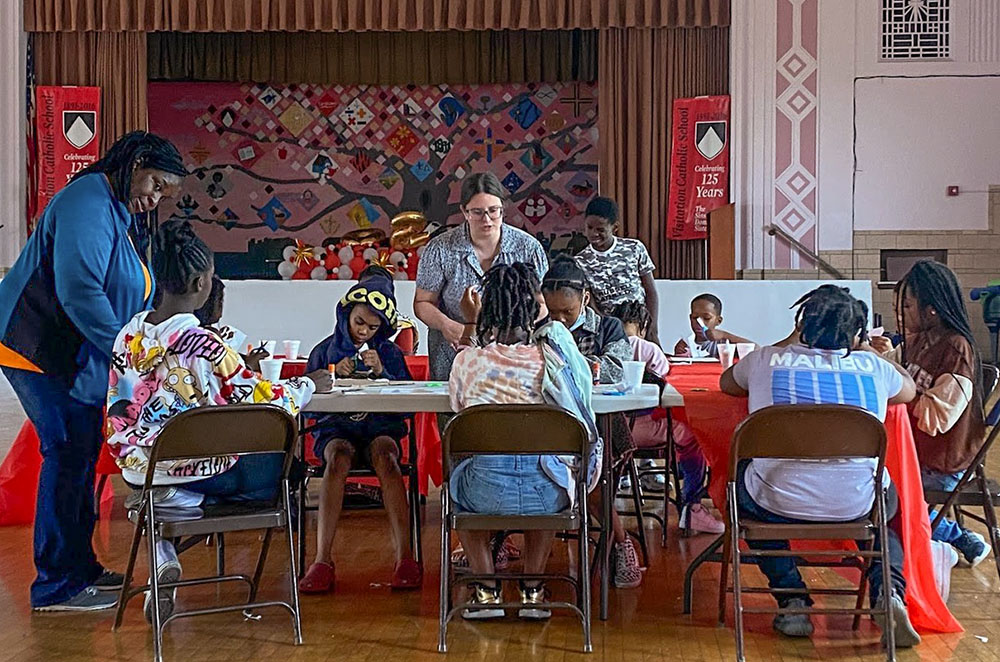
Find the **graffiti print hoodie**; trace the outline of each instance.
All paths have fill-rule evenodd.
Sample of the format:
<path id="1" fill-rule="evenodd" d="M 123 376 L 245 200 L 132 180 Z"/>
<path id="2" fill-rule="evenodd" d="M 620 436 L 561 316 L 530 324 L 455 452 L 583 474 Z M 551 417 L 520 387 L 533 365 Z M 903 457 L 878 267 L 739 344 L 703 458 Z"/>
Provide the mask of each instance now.
<path id="1" fill-rule="evenodd" d="M 203 328 L 194 314 L 178 314 L 158 324 L 148 324 L 147 311 L 135 315 L 118 335 L 113 346 L 107 401 L 107 440 L 115 454 L 125 480 L 135 486 L 144 483 L 149 450 L 166 422 L 173 416 L 192 408 L 242 403 L 268 403 L 280 406 L 294 414 L 310 400 L 316 385 L 308 378 L 295 378 L 273 383 L 261 379 L 245 365 L 241 356 L 211 330 Z M 163 485 L 192 482 L 222 473 L 235 465 L 236 457 L 217 458 L 160 463 L 154 484 Z"/>

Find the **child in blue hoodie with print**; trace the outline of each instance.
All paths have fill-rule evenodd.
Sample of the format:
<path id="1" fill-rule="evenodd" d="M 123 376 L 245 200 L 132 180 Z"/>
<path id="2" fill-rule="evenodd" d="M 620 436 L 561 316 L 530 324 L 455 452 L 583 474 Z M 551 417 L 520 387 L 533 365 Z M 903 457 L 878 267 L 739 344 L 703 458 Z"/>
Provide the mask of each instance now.
<path id="1" fill-rule="evenodd" d="M 299 590 L 306 593 L 324 593 L 334 590 L 335 572 L 332 556 L 332 545 L 341 511 L 348 472 L 357 464 L 373 468 L 380 482 L 384 504 L 390 524 L 396 560 L 392 578 L 392 588 L 418 588 L 422 582 L 422 569 L 413 559 L 408 540 L 408 514 L 406 490 L 399 464 L 402 440 L 408 433 L 403 415 L 354 413 L 316 416 L 315 455 L 324 460 L 325 468 L 319 503 L 316 559 L 299 583 Z M 411 380 L 401 350 L 389 340 L 398 325 L 392 277 L 384 270 L 369 269 L 359 283 L 349 290 L 337 306 L 337 323 L 334 333 L 314 348 L 309 357 L 307 371 L 335 366 L 337 376 L 342 378 L 371 376 L 393 380 Z"/>

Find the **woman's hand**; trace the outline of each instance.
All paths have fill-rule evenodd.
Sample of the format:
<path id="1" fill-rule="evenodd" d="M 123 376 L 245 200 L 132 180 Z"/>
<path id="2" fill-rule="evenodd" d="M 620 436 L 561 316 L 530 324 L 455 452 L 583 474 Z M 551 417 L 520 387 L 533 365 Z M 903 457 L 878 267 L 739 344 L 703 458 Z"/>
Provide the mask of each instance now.
<path id="1" fill-rule="evenodd" d="M 367 350 L 360 355 L 364 363 L 372 372 L 376 376 L 381 376 L 384 370 L 381 360 L 376 350 Z"/>
<path id="2" fill-rule="evenodd" d="M 891 340 L 887 337 L 883 336 L 877 336 L 869 338 L 869 343 L 872 349 L 877 353 L 881 355 L 890 352 L 893 348 Z"/>
<path id="3" fill-rule="evenodd" d="M 310 379 L 316 385 L 316 392 L 329 392 L 332 388 L 332 378 L 328 370 L 320 369 L 306 375 L 306 378 Z"/>
<path id="4" fill-rule="evenodd" d="M 481 296 L 474 286 L 470 286 L 466 290 L 460 302 L 460 310 L 463 317 L 468 323 L 475 323 L 478 319 L 482 306 Z"/>
<path id="5" fill-rule="evenodd" d="M 336 364 L 335 372 L 338 377 L 342 377 L 344 378 L 349 377 L 354 373 L 355 367 L 355 361 L 354 357 L 346 357 Z"/>

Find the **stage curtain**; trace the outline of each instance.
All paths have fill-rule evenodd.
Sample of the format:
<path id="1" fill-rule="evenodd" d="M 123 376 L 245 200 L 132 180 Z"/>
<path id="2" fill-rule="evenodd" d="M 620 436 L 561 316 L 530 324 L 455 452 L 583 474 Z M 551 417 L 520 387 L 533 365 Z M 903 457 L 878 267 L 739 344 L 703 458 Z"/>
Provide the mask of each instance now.
<path id="1" fill-rule="evenodd" d="M 624 236 L 640 238 L 648 247 L 660 277 L 679 278 L 704 278 L 705 241 L 669 242 L 665 234 L 668 198 L 669 152 L 673 101 L 677 98 L 728 93 L 729 59 L 729 29 L 723 27 L 683 29 L 602 29 L 599 34 L 599 126 L 601 161 L 599 177 L 601 193 L 617 200 L 620 205 Z"/>
<path id="2" fill-rule="evenodd" d="M 450 84 L 591 81 L 597 78 L 597 31 L 592 30 L 520 31 L 353 33 L 247 33 L 149 33 L 149 80 L 243 81 L 322 84 Z"/>
<path id="3" fill-rule="evenodd" d="M 24 0 L 24 26 L 28 32 L 76 31 L 191 31 L 212 32 L 278 31 L 404 31 L 603 28 L 608 27 L 700 27 L 729 25 L 731 0 L 100 0 Z"/>
<path id="4" fill-rule="evenodd" d="M 101 143 L 102 153 L 120 136 L 130 131 L 147 128 L 146 88 L 147 84 L 146 34 L 122 32 L 114 33 L 92 33 L 38 33 L 33 35 L 33 51 L 37 85 L 72 85 L 97 86 L 101 88 Z"/>

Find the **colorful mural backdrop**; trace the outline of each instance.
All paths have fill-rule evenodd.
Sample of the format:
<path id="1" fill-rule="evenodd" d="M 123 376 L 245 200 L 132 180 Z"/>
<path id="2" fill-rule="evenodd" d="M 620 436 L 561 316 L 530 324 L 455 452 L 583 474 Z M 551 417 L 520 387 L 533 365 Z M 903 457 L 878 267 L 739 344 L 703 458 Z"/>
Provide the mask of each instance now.
<path id="1" fill-rule="evenodd" d="M 251 241 L 266 238 L 296 239 L 313 246 L 361 227 L 389 230 L 389 220 L 401 211 L 423 211 L 433 228 L 462 222 L 458 201 L 462 179 L 471 172 L 494 171 L 508 191 L 507 221 L 539 236 L 547 246 L 564 247 L 582 226 L 582 212 L 597 190 L 596 86 L 588 83 L 438 86 L 371 86 L 269 85 L 227 83 L 151 83 L 148 97 L 150 129 L 174 141 L 194 174 L 186 179 L 183 193 L 164 210 L 172 216 L 188 218 L 201 225 L 200 233 L 216 251 L 246 252 Z"/>

